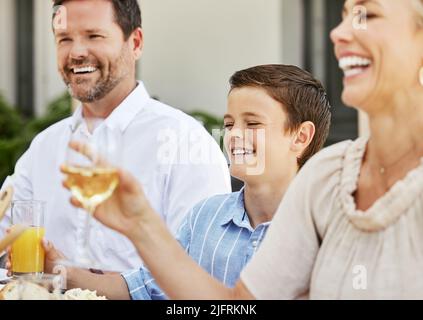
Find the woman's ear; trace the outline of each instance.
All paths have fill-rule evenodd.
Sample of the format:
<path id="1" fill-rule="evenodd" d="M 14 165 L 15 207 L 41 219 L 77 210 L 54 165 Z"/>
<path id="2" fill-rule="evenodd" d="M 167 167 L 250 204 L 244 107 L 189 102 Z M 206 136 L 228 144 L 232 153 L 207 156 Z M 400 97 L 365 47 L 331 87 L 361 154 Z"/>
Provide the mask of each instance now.
<path id="1" fill-rule="evenodd" d="M 314 123 L 310 121 L 306 121 L 301 124 L 294 137 L 291 147 L 292 151 L 296 153 L 298 157 L 302 157 L 301 156 L 307 147 L 309 146 L 313 139 L 315 134 L 315 127 Z"/>

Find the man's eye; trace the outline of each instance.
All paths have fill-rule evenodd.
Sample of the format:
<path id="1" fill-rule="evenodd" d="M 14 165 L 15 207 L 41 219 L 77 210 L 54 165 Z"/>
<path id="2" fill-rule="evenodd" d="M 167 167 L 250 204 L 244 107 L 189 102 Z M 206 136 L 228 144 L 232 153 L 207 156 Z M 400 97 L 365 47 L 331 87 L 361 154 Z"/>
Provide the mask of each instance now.
<path id="1" fill-rule="evenodd" d="M 93 35 L 88 36 L 91 38 L 89 39 L 98 39 L 103 38 L 103 36 L 95 34 Z"/>
<path id="2" fill-rule="evenodd" d="M 224 124 L 224 128 L 227 129 L 231 129 L 233 126 L 233 124 L 231 123 L 226 123 L 228 124 Z"/>
<path id="3" fill-rule="evenodd" d="M 260 125 L 260 123 L 252 122 L 250 122 L 246 125 L 251 126 L 256 126 Z"/>
<path id="4" fill-rule="evenodd" d="M 72 40 L 69 38 L 63 38 L 59 40 L 59 44 L 60 43 L 70 42 Z"/>

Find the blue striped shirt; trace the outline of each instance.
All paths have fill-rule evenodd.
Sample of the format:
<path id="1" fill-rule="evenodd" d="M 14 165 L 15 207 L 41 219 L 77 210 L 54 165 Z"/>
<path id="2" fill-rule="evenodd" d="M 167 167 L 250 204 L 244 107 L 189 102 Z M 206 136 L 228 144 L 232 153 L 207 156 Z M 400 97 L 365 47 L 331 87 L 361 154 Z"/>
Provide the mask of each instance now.
<path id="1" fill-rule="evenodd" d="M 213 196 L 196 205 L 186 217 L 179 229 L 177 240 L 190 256 L 203 268 L 214 277 L 230 287 L 234 286 L 239 278 L 242 270 L 249 261 L 261 243 L 264 237 L 270 222 L 264 223 L 253 229 L 250 223 L 244 204 L 244 191 L 229 194 Z M 144 266 L 139 269 L 121 274 L 126 281 L 132 300 L 156 300 L 168 298 L 158 286 L 151 274 Z"/>

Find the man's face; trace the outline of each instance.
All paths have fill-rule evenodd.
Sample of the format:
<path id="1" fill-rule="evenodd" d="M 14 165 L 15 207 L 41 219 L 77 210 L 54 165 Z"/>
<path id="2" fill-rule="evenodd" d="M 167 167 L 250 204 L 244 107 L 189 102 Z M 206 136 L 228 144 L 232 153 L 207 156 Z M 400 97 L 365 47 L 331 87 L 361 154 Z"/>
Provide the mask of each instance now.
<path id="1" fill-rule="evenodd" d="M 131 77 L 135 77 L 135 60 L 131 52 L 129 41 L 125 41 L 123 32 L 115 20 L 113 4 L 109 1 L 103 0 L 94 0 L 90 1 L 68 1 L 64 3 L 65 9 L 65 27 L 54 30 L 57 49 L 58 69 L 72 96 L 82 102 L 90 103 L 102 99 L 109 93 L 122 81 Z"/>

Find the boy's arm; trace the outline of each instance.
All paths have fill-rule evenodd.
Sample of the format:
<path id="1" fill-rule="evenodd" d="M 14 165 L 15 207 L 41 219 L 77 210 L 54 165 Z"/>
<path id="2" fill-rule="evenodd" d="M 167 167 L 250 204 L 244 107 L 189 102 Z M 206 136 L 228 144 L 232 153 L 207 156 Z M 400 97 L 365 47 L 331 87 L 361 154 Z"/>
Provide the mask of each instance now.
<path id="1" fill-rule="evenodd" d="M 97 274 L 87 270 L 74 268 L 67 268 L 67 289 L 79 288 L 86 289 L 93 291 L 97 291 L 97 294 L 101 296 L 105 296 L 109 299 L 114 300 L 130 300 L 128 288 L 125 281 L 119 273 L 115 273 Z"/>
<path id="2" fill-rule="evenodd" d="M 70 267 L 62 268 L 59 261 L 68 259 L 62 253 L 53 246 L 52 242 L 43 239 L 43 245 L 45 253 L 45 273 L 60 273 L 64 278 L 67 288 L 65 289 L 72 289 L 77 288 L 84 289 L 88 289 L 92 291 L 96 291 L 100 295 L 105 296 L 109 299 L 116 300 L 129 300 L 130 298 L 128 288 L 125 281 L 119 273 L 110 272 L 103 274 L 97 274 L 91 271 L 83 269 Z M 11 261 L 9 258 L 8 269 L 11 270 Z"/>
<path id="3" fill-rule="evenodd" d="M 116 273 L 97 274 L 84 269 L 74 268 L 66 268 L 66 280 L 68 289 L 79 288 L 84 289 L 88 289 L 92 291 L 96 290 L 99 295 L 105 296 L 109 299 L 116 300 L 127 300 L 131 299 L 138 300 L 150 300 L 166 299 L 167 297 L 159 287 L 148 269 L 141 267 L 140 269 L 127 272 L 122 274 Z M 193 217 L 193 209 L 184 220 L 179 229 L 177 239 L 182 247 L 188 252 L 191 240 L 191 232 Z M 50 243 L 46 243 L 46 249 L 47 259 L 55 260 L 64 257 Z"/>
<path id="4" fill-rule="evenodd" d="M 152 274 L 147 268 L 143 266 L 139 270 L 135 270 L 123 273 L 122 276 L 125 280 L 131 297 L 134 300 L 159 300 L 168 299 L 168 298 L 158 285 Z M 189 254 L 192 234 L 192 221 L 195 221 L 193 216 L 196 209 L 194 208 L 186 215 L 177 232 L 177 239 L 181 247 Z"/>

